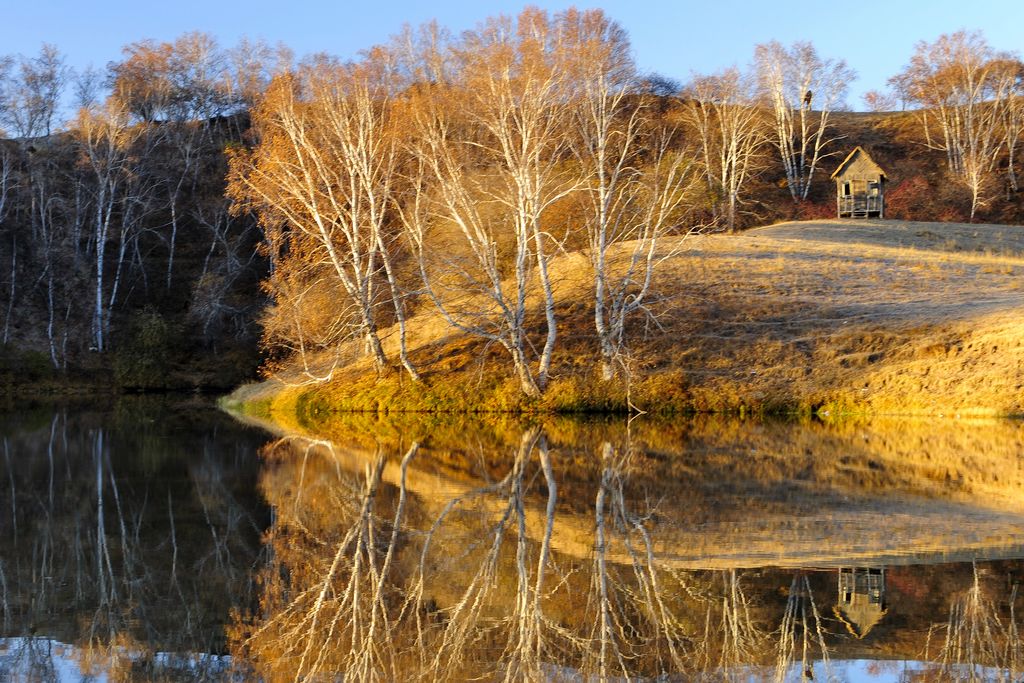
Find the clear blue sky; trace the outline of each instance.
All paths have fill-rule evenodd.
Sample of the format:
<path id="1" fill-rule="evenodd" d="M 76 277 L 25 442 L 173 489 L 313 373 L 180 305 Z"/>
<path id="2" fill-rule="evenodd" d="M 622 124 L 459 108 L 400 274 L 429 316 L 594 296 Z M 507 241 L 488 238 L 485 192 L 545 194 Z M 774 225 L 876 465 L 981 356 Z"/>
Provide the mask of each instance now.
<path id="1" fill-rule="evenodd" d="M 915 43 L 963 28 L 982 30 L 995 48 L 1024 53 L 1024 0 L 883 0 L 781 2 L 713 0 L 662 2 L 608 0 L 600 3 L 532 2 L 547 9 L 600 6 L 628 30 L 639 67 L 686 81 L 693 71 L 707 73 L 731 65 L 749 63 L 755 44 L 774 39 L 787 43 L 797 40 L 811 40 L 823 56 L 844 58 L 860 75 L 851 86 L 850 107 L 861 109 L 860 94 L 881 87 L 908 61 Z M 416 24 L 433 19 L 458 32 L 495 13 L 516 13 L 527 3 L 502 0 L 492 2 L 380 0 L 274 0 L 150 0 L 146 2 L 119 0 L 0 0 L 0 54 L 35 54 L 43 42 L 55 43 L 73 67 L 100 66 L 119 58 L 122 45 L 147 38 L 167 41 L 188 30 L 202 30 L 213 34 L 227 47 L 244 35 L 287 44 L 299 56 L 320 50 L 346 58 L 398 31 L 404 23 Z"/>

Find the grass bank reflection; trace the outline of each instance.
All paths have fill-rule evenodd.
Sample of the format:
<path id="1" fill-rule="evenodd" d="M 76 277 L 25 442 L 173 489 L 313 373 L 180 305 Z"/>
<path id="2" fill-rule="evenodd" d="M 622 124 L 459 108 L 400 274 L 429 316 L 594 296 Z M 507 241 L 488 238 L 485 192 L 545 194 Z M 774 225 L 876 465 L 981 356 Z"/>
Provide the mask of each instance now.
<path id="1" fill-rule="evenodd" d="M 701 420 L 672 424 L 557 421 L 533 424 L 354 417 L 313 433 L 296 427 L 265 448 L 261 488 L 277 514 L 266 539 L 273 558 L 261 572 L 261 610 L 238 619 L 232 633 L 233 651 L 268 679 L 310 680 L 342 672 L 350 679 L 598 679 L 668 676 L 776 680 L 840 675 L 841 662 L 859 658 L 927 660 L 922 676 L 1013 675 L 1020 671 L 1016 581 L 1024 538 L 1024 517 L 1014 511 L 1021 494 L 1021 430 L 1016 423 L 925 424 L 802 425 Z M 1007 560 L 993 565 L 955 564 L 980 557 Z M 983 572 L 1014 584 L 1004 595 Z M 854 600 L 863 588 L 866 604 Z"/>

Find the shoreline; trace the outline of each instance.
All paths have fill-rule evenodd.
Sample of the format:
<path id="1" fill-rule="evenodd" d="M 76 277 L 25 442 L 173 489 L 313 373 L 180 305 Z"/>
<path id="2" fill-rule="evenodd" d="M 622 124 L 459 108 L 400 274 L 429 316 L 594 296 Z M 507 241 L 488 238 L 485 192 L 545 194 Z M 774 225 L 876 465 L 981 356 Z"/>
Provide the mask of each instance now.
<path id="1" fill-rule="evenodd" d="M 237 388 L 226 401 L 266 403 L 262 409 L 294 410 L 310 418 L 336 412 L 390 412 L 537 414 L 721 414 L 835 418 L 847 415 L 897 415 L 1024 417 L 1024 227 L 873 221 L 786 222 L 737 234 L 696 237 L 668 258 L 657 273 L 654 289 L 663 293 L 655 310 L 656 327 L 635 319 L 629 330 L 629 372 L 608 383 L 597 378 L 591 303 L 577 254 L 569 254 L 553 265 L 553 275 L 562 279 L 559 344 L 553 358 L 550 383 L 539 400 L 524 397 L 505 357 L 479 340 L 453 333 L 426 310 L 409 319 L 410 355 L 424 377 L 418 384 L 394 368 L 380 377 L 364 359 L 337 367 L 327 356 L 311 356 L 283 368 L 278 380 Z M 394 330 L 381 331 L 389 354 L 397 353 Z M 313 385 L 303 369 L 333 378 Z"/>

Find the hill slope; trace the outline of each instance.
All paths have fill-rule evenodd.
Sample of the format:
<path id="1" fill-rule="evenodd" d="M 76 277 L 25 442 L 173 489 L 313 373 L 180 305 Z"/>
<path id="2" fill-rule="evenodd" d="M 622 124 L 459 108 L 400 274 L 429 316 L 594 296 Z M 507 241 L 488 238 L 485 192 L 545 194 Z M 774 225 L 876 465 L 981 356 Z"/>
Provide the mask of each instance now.
<path id="1" fill-rule="evenodd" d="M 540 403 L 526 404 L 506 378 L 501 355 L 447 329 L 427 310 L 409 323 L 415 359 L 426 369 L 426 380 L 417 386 L 400 377 L 378 378 L 360 362 L 334 373 L 329 383 L 303 383 L 309 378 L 293 367 L 269 383 L 235 392 L 236 400 L 297 400 L 312 412 L 342 409 L 415 410 L 621 409 L 629 402 L 642 410 L 843 411 L 918 414 L 1024 414 L 1024 280 L 1024 227 L 883 221 L 831 221 L 778 224 L 737 235 L 711 235 L 686 240 L 658 273 L 657 326 L 637 319 L 632 331 L 631 382 L 600 383 L 592 363 L 592 306 L 588 305 L 586 259 L 579 253 L 565 255 L 554 267 L 566 313 L 552 384 Z"/>

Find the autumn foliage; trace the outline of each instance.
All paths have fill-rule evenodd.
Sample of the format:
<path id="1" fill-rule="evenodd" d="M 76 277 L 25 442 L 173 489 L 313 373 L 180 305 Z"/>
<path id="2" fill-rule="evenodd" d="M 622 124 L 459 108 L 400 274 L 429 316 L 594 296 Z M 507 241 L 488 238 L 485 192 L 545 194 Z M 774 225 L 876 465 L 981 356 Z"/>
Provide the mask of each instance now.
<path id="1" fill-rule="evenodd" d="M 448 329 L 504 356 L 517 387 L 533 399 L 545 392 L 569 327 L 587 341 L 571 352 L 589 360 L 603 380 L 624 376 L 635 363 L 635 330 L 656 328 L 654 270 L 684 235 L 832 215 L 834 189 L 826 176 L 853 145 L 863 145 L 888 173 L 887 216 L 917 220 L 1021 222 L 1024 218 L 1019 172 L 1024 100 L 1024 70 L 1018 55 L 995 49 L 979 34 L 958 32 L 921 45 L 887 91 L 869 94 L 870 115 L 844 111 L 849 68 L 809 43 L 758 45 L 752 67 L 695 75 L 687 85 L 637 70 L 625 30 L 600 10 L 548 13 L 531 7 L 516 16 L 495 16 L 457 37 L 433 23 L 409 30 L 347 62 L 322 54 L 295 62 L 286 48 L 245 40 L 228 50 L 204 33 L 130 43 L 105 70 L 73 74 L 55 46 L 45 45 L 36 57 L 0 57 L 0 169 L 0 337 L 13 362 L 28 348 L 57 374 L 85 365 L 108 377 L 117 354 L 135 345 L 132 331 L 154 314 L 188 341 L 166 345 L 185 364 L 226 342 L 253 355 L 259 325 L 268 369 L 297 368 L 301 381 L 322 381 L 369 358 L 377 376 L 397 367 L 415 381 L 434 353 L 422 345 Z M 568 297 L 552 275 L 553 263 L 578 254 L 589 295 Z M 75 111 L 62 126 L 60 105 L 74 90 Z"/>

